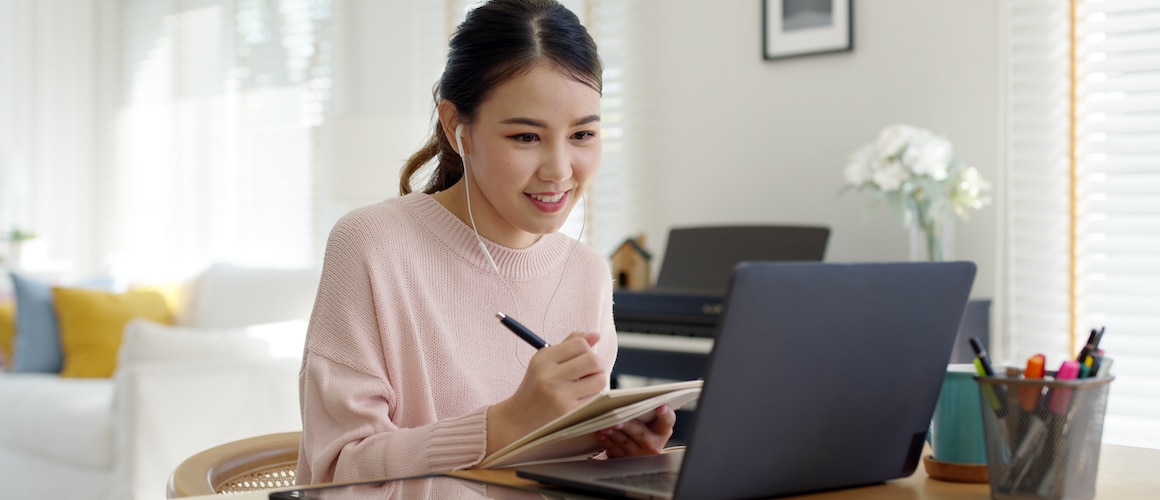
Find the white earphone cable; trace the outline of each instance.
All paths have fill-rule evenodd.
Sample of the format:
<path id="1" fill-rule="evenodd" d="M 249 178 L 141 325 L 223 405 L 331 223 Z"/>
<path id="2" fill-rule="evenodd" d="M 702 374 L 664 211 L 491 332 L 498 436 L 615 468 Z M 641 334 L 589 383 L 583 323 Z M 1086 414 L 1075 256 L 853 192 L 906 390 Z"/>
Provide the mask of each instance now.
<path id="1" fill-rule="evenodd" d="M 581 197 L 582 203 L 585 203 L 585 213 L 582 219 L 580 231 L 571 247 L 565 261 L 561 275 L 559 280 L 545 308 L 541 324 L 541 331 L 545 331 L 548 313 L 553 302 L 561 286 L 571 258 L 583 235 L 588 214 L 586 202 L 586 198 L 582 195 Z"/>
<path id="2" fill-rule="evenodd" d="M 463 177 L 465 185 L 466 197 L 469 219 L 478 244 L 480 248 L 483 252 L 497 277 L 506 288 L 512 300 L 515 311 L 515 317 L 522 317 L 520 310 L 519 303 L 513 289 L 507 281 L 501 275 L 497 265 L 487 248 L 479 233 L 474 220 L 471 200 L 467 159 L 462 146 L 461 138 L 462 124 L 456 127 L 456 139 L 459 152 L 463 166 Z"/>
<path id="3" fill-rule="evenodd" d="M 509 283 L 502 276 L 497 265 L 479 234 L 473 215 L 471 200 L 467 156 L 464 152 L 461 138 L 463 125 L 459 124 L 455 131 L 455 138 L 463 166 L 463 177 L 465 185 L 467 206 L 469 219 L 479 247 L 483 252 L 497 277 L 506 288 L 513 302 L 515 310 L 515 317 L 522 317 L 517 297 Z M 582 237 L 586 226 L 587 212 L 582 220 L 580 232 L 568 253 L 558 282 L 545 308 L 541 323 L 541 333 L 547 330 L 546 324 L 549 310 L 563 282 L 571 258 Z M 518 356 L 518 352 L 513 350 L 517 359 L 522 365 L 527 366 Z M 582 195 L 582 202 L 586 203 L 586 198 Z M 516 346 L 520 345 L 517 338 Z"/>

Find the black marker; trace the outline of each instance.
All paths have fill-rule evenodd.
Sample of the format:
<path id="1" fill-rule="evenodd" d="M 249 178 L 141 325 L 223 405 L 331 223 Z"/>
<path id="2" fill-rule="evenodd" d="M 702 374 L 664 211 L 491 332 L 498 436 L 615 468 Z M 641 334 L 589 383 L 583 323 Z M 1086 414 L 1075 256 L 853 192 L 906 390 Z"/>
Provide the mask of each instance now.
<path id="1" fill-rule="evenodd" d="M 1102 335 L 1102 329 L 1098 330 L 1094 328 L 1090 332 L 1087 341 L 1081 350 L 1076 359 L 1077 362 L 1084 364 L 1088 356 L 1094 352 L 1098 345 L 1099 340 Z"/>
<path id="2" fill-rule="evenodd" d="M 501 312 L 497 312 L 496 317 L 499 318 L 502 324 L 533 347 L 537 349 L 541 349 L 549 346 L 547 342 L 517 321 Z"/>
<path id="3" fill-rule="evenodd" d="M 991 361 L 987 353 L 978 338 L 972 336 L 969 340 L 970 345 L 976 354 L 976 357 L 979 362 L 978 367 L 981 372 L 980 375 L 991 377 L 995 376 Z"/>

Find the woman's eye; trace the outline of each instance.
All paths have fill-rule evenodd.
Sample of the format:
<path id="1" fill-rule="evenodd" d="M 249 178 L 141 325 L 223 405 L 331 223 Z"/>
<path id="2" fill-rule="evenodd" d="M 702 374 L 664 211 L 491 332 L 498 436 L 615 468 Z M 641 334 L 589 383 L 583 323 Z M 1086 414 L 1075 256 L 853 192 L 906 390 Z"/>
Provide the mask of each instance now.
<path id="1" fill-rule="evenodd" d="M 518 142 L 525 143 L 532 143 L 539 139 L 536 134 L 530 133 L 526 133 L 524 134 L 518 134 L 511 137 Z"/>
<path id="2" fill-rule="evenodd" d="M 595 137 L 595 133 L 589 130 L 573 133 L 573 139 L 580 141 L 586 140 Z"/>

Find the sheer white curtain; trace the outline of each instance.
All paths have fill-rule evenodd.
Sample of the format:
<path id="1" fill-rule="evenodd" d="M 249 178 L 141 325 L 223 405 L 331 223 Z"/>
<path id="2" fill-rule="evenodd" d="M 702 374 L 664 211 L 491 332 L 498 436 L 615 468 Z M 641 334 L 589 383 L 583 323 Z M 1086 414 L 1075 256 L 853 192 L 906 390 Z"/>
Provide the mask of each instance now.
<path id="1" fill-rule="evenodd" d="M 0 233 L 18 229 L 39 235 L 23 247 L 21 263 L 12 262 L 7 244 L 0 244 L 0 259 L 10 257 L 7 265 L 31 272 L 55 275 L 88 271 L 93 265 L 89 250 L 95 233 L 94 196 L 89 187 L 100 180 L 93 174 L 103 152 L 93 127 L 100 111 L 97 76 L 98 28 L 101 11 L 97 2 L 76 2 L 68 0 L 7 0 L 0 2 Z"/>
<path id="2" fill-rule="evenodd" d="M 418 145 L 415 115 L 429 113 L 429 89 L 438 77 L 450 34 L 477 1 L 363 0 L 332 4 L 332 0 L 184 0 L 173 2 L 125 0 L 121 3 L 122 104 L 117 119 L 112 250 L 119 275 L 135 276 L 194 270 L 216 259 L 275 265 L 316 265 L 328 228 L 342 212 L 394 194 L 393 174 Z M 622 190 L 629 163 L 624 134 L 628 72 L 627 24 L 632 2 L 563 1 L 590 27 L 606 63 L 603 120 L 605 151 L 603 170 L 588 196 L 592 211 L 577 210 L 564 231 L 578 236 L 581 221 L 588 216 L 584 239 L 602 251 L 610 251 L 629 231 L 624 228 L 631 220 Z"/>
<path id="3" fill-rule="evenodd" d="M 1102 346 L 1115 361 L 1104 441 L 1160 448 L 1160 289 L 1160 0 L 1017 0 L 1006 4 L 1007 104 L 1007 323 L 1009 359 L 1020 360 L 1041 351 L 1054 367 L 1076 353 L 1092 327 L 1107 327 Z"/>
<path id="4" fill-rule="evenodd" d="M 120 67 L 112 193 L 110 253 L 115 274 L 127 277 L 150 277 L 192 272 L 218 260 L 266 266 L 304 266 L 316 264 L 314 224 L 315 128 L 322 122 L 331 87 L 331 0 L 184 0 L 180 1 L 126 0 L 121 3 L 118 22 Z"/>

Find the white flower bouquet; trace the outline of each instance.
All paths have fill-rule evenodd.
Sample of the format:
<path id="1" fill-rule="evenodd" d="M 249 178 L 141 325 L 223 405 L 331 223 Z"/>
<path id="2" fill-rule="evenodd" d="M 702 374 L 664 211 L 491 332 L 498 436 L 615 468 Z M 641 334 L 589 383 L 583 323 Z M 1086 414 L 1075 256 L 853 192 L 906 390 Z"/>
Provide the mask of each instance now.
<path id="1" fill-rule="evenodd" d="M 875 141 L 860 148 L 851 154 L 844 173 L 848 189 L 873 192 L 879 200 L 884 200 L 899 217 L 905 226 L 919 228 L 925 234 L 929 260 L 942 260 L 941 240 L 944 221 L 952 212 L 965 219 L 969 209 L 978 209 L 988 204 L 990 185 L 974 167 L 965 166 L 954 157 L 952 145 L 947 139 L 928 130 L 904 124 L 894 124 L 882 130 Z"/>

